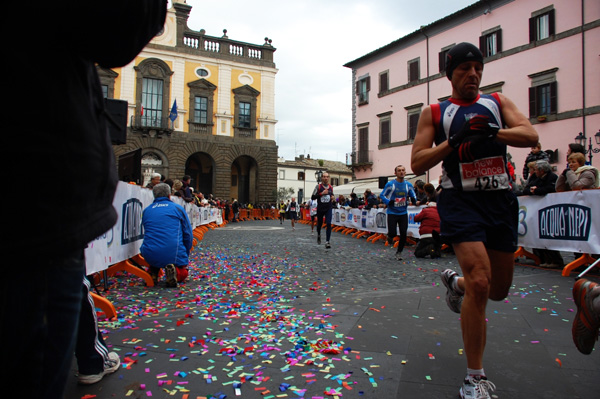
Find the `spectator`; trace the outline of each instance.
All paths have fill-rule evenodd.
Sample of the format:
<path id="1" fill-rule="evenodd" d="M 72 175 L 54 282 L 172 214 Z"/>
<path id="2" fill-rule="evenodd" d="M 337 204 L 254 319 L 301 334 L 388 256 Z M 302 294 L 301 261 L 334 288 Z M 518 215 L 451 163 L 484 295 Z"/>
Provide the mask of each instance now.
<path id="1" fill-rule="evenodd" d="M 529 171 L 529 176 L 525 182 L 522 178 L 521 183 L 523 186 L 520 195 L 532 195 L 531 191 L 531 187 L 536 185 L 538 178 L 536 174 L 536 161 L 532 161 L 527 164 Z"/>
<path id="2" fill-rule="evenodd" d="M 231 208 L 232 208 L 233 216 L 233 222 L 238 222 L 239 215 L 240 205 L 237 200 L 238 199 L 234 199 Z"/>
<path id="3" fill-rule="evenodd" d="M 115 352 L 110 352 L 105 343 L 101 333 L 98 327 L 96 309 L 93 298 L 90 293 L 90 280 L 84 276 L 82 293 L 83 293 L 75 352 L 78 368 L 78 383 L 88 385 L 99 382 L 106 375 L 114 372 L 120 367 L 120 360 L 119 355 Z"/>
<path id="4" fill-rule="evenodd" d="M 555 192 L 555 186 L 558 176 L 554 173 L 552 171 L 550 164 L 546 161 L 536 161 L 536 175 L 537 179 L 532 182 L 532 186 L 529 187 L 528 195 L 538 195 L 542 196 L 551 193 Z"/>
<path id="5" fill-rule="evenodd" d="M 369 209 L 376 208 L 378 204 L 378 198 L 372 193 L 370 189 L 367 189 L 364 194 L 365 202 L 365 203 L 364 209 L 371 210 Z"/>
<path id="6" fill-rule="evenodd" d="M 531 148 L 531 151 L 526 158 L 523 169 L 523 177 L 526 181 L 529 176 L 529 172 L 528 163 L 534 161 L 543 160 L 548 161 L 549 159 L 548 154 L 542 150 L 542 146 L 539 141 L 536 145 Z"/>
<path id="7" fill-rule="evenodd" d="M 161 182 L 161 175 L 158 173 L 152 173 L 151 176 L 151 178 L 149 182 L 146 186 L 146 188 L 152 189 L 155 185 Z"/>
<path id="8" fill-rule="evenodd" d="M 424 190 L 425 181 L 419 179 L 415 183 L 415 189 L 416 198 L 417 200 L 415 205 L 420 206 L 420 205 L 424 205 L 428 202 L 428 198 Z"/>
<path id="9" fill-rule="evenodd" d="M 108 129 L 109 123 L 97 68 L 118 68 L 130 64 L 143 48 L 163 27 L 167 12 L 167 2 L 163 0 L 125 1 L 47 2 L 35 2 L 35 11 L 27 14 L 27 24 L 35 28 L 22 30 L 4 43 L 4 51 L 19 60 L 19 67 L 5 66 L 4 93 L 16 104 L 4 127 L 14 133 L 5 148 L 3 157 L 11 174 L 22 176 L 38 176 L 40 172 L 38 160 L 44 158 L 44 173 L 76 185 L 76 189 L 63 190 L 37 203 L 35 212 L 20 212 L 17 223 L 10 223 L 10 232 L 3 241 L 3 261 L 10 266 L 10 277 L 0 279 L 0 347 L 6 360 L 0 368 L 0 384 L 8 397 L 31 398 L 62 398 L 72 359 L 81 304 L 81 284 L 86 270 L 84 252 L 88 244 L 114 226 L 118 216 L 112 204 L 118 180 Z M 21 15 L 23 5 L 18 2 L 6 2 L 3 8 L 5 17 Z M 40 191 L 48 193 L 56 189 L 56 180 L 42 178 L 34 184 Z M 44 105 L 32 112 L 31 107 L 21 105 L 32 103 L 32 93 L 37 93 Z M 39 60 L 47 60 L 43 67 L 46 78 L 36 79 L 40 71 Z M 40 33 L 45 43 L 32 51 L 31 44 L 40 41 Z M 26 373 L 27 383 L 21 384 Z"/>
<path id="10" fill-rule="evenodd" d="M 576 143 L 571 143 L 568 145 L 567 152 L 567 157 L 573 153 L 580 153 L 584 155 L 585 155 L 585 150 L 583 145 Z M 586 165 L 590 163 L 586 161 Z M 567 162 L 567 169 L 568 167 L 568 160 Z"/>
<path id="11" fill-rule="evenodd" d="M 358 208 L 359 206 L 359 201 L 357 196 L 356 193 L 352 192 L 350 195 L 350 201 L 349 206 L 352 208 Z"/>
<path id="12" fill-rule="evenodd" d="M 429 255 L 432 259 L 441 257 L 441 242 L 439 234 L 440 230 L 440 219 L 435 201 L 429 201 L 426 207 L 414 217 L 415 222 L 420 222 L 419 233 L 419 240 L 414 255 L 419 258 L 423 258 Z"/>
<path id="13" fill-rule="evenodd" d="M 556 184 L 556 190 L 557 192 L 595 188 L 599 188 L 599 182 L 600 178 L 598 170 L 594 167 L 589 165 L 585 165 L 585 156 L 577 151 L 568 156 L 568 166 L 558 178 Z"/>
<path id="14" fill-rule="evenodd" d="M 165 269 L 167 287 L 177 287 L 178 283 L 184 282 L 188 274 L 187 266 L 189 262 L 189 255 L 192 249 L 193 239 L 192 228 L 187 213 L 181 205 L 175 203 L 170 200 L 170 187 L 164 183 L 160 183 L 153 188 L 154 202 L 145 209 L 142 214 L 142 225 L 144 229 L 144 237 L 140 252 L 150 266 L 150 273 L 156 285 L 160 268 Z"/>
<path id="15" fill-rule="evenodd" d="M 555 187 L 558 176 L 552 172 L 550 164 L 544 160 L 536 161 L 536 173 L 537 179 L 532 184 L 529 191 L 530 195 L 544 196 L 555 191 Z M 540 266 L 546 268 L 560 268 L 564 267 L 564 261 L 559 251 L 555 250 L 533 248 L 533 253 L 540 258 L 541 263 Z"/>
<path id="16" fill-rule="evenodd" d="M 193 202 L 193 197 L 192 193 L 193 191 L 191 186 L 190 185 L 191 181 L 191 177 L 189 175 L 185 175 L 181 180 L 183 184 L 182 189 L 183 197 L 184 201 L 189 202 Z"/>
<path id="17" fill-rule="evenodd" d="M 437 203 L 437 195 L 438 193 L 432 183 L 425 183 L 423 189 L 426 195 L 427 201 L 428 202 L 432 202 L 432 201 Z"/>

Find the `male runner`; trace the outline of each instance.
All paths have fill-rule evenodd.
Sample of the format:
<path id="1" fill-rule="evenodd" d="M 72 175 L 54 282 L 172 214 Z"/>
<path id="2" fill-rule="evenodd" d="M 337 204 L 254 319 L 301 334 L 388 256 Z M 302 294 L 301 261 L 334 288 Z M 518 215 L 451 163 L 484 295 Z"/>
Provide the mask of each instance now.
<path id="1" fill-rule="evenodd" d="M 408 224 L 408 203 L 409 197 L 413 204 L 417 203 L 414 188 L 410 182 L 405 181 L 406 169 L 402 164 L 395 167 L 396 179 L 387 182 L 379 196 L 387 207 L 388 244 L 392 246 L 395 237 L 400 233 L 396 254 L 396 260 L 402 260 L 401 254 L 406 243 Z"/>
<path id="2" fill-rule="evenodd" d="M 511 190 L 510 179 L 507 169 L 507 145 L 518 147 L 532 147 L 538 143 L 538 135 L 527 118 L 517 108 L 514 103 L 502 94 L 479 95 L 483 69 L 483 55 L 477 47 L 469 43 L 459 43 L 448 52 L 446 60 L 446 74 L 452 85 L 452 94 L 449 100 L 426 107 L 421 114 L 413 147 L 411 164 L 413 173 L 419 175 L 442 161 L 441 190 L 437 207 L 441 220 L 441 234 L 444 241 L 452 244 L 464 277 L 449 269 L 442 272 L 442 280 L 448 289 L 446 299 L 450 308 L 461 315 L 461 326 L 467 362 L 467 375 L 459 392 L 462 398 L 490 398 L 489 390 L 494 390 L 496 386 L 487 380 L 483 367 L 483 356 L 486 340 L 486 325 L 485 312 L 488 299 L 499 301 L 506 297 L 512 282 L 514 263 L 513 253 L 516 249 L 518 202 Z"/>
<path id="3" fill-rule="evenodd" d="M 326 228 L 326 243 L 325 247 L 328 249 L 331 248 L 330 239 L 332 228 L 331 222 L 332 218 L 332 208 L 334 200 L 333 187 L 329 183 L 329 172 L 324 172 L 322 176 L 321 183 L 317 184 L 313 192 L 313 196 L 317 196 L 318 205 L 317 206 L 317 243 L 321 245 L 321 228 L 323 223 L 323 219 L 325 216 Z"/>

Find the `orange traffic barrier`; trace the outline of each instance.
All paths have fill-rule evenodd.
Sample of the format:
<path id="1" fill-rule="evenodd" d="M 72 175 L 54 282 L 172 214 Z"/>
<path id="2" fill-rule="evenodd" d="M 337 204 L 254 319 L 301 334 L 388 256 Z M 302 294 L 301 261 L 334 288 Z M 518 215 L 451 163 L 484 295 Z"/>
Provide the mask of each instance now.
<path id="1" fill-rule="evenodd" d="M 591 254 L 584 253 L 578 258 L 566 265 L 565 266 L 562 271 L 562 276 L 569 276 L 569 275 L 573 269 L 575 269 L 580 266 L 590 265 L 596 261 L 597 260 L 590 255 Z"/>
<path id="2" fill-rule="evenodd" d="M 94 305 L 98 308 L 102 310 L 102 311 L 108 319 L 112 319 L 116 317 L 116 310 L 110 301 L 103 297 L 95 293 L 91 292 L 90 293 L 94 301 Z"/>

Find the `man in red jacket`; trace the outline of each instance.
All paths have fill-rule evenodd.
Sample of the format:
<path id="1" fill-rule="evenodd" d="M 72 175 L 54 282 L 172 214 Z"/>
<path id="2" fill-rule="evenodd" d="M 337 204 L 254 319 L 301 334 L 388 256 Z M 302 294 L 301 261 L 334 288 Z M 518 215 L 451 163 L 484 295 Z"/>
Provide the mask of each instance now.
<path id="1" fill-rule="evenodd" d="M 440 218 L 437 209 L 436 202 L 430 201 L 422 211 L 415 216 L 414 221 L 420 223 L 419 232 L 419 241 L 414 253 L 416 257 L 423 258 L 429 255 L 433 258 L 439 258 L 441 255 L 441 243 L 439 235 L 440 229 Z"/>

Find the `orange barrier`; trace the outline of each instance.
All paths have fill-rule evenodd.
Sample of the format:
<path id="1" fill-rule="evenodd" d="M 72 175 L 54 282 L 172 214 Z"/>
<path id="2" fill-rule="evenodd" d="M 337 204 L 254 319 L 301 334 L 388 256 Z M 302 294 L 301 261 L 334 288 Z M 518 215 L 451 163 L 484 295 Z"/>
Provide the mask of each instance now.
<path id="1" fill-rule="evenodd" d="M 591 254 L 584 253 L 578 258 L 568 264 L 563 268 L 562 272 L 562 276 L 569 276 L 569 275 L 573 269 L 575 269 L 580 266 L 590 265 L 596 261 L 597 260 L 590 255 Z"/>
<path id="2" fill-rule="evenodd" d="M 532 259 L 535 263 L 537 265 L 539 265 L 541 261 L 538 256 L 526 250 L 522 247 L 520 247 L 515 251 L 514 255 L 514 259 L 516 259 L 520 257 L 524 257 Z"/>
<path id="3" fill-rule="evenodd" d="M 148 271 L 143 269 L 142 267 L 149 268 L 149 265 L 140 253 L 131 258 L 110 266 L 106 271 L 106 276 L 113 276 L 120 271 L 124 271 L 142 278 L 145 282 L 147 287 L 154 287 L 154 282 Z M 95 306 L 103 311 L 107 318 L 111 319 L 116 317 L 116 310 L 110 301 L 98 294 L 92 293 Z M 218 226 L 214 222 L 206 225 L 198 226 L 192 231 L 194 239 L 193 246 L 197 245 L 198 242 L 202 240 L 205 232 Z M 97 278 L 94 278 L 94 283 L 98 284 L 99 282 Z M 160 269 L 159 275 L 164 272 Z"/>

